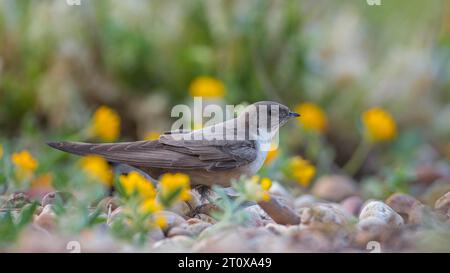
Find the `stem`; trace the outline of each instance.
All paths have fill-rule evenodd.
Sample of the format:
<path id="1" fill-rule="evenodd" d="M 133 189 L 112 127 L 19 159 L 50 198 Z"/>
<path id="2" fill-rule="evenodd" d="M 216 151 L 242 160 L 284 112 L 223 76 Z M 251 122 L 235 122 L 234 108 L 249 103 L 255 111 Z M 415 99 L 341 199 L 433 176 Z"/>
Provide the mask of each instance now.
<path id="1" fill-rule="evenodd" d="M 372 144 L 364 140 L 362 140 L 353 154 L 351 158 L 346 164 L 343 168 L 348 175 L 352 176 L 358 171 L 365 160 L 372 147 Z"/>
<path id="2" fill-rule="evenodd" d="M 257 203 L 274 221 L 278 224 L 289 225 L 296 225 L 300 224 L 300 218 L 292 209 L 285 205 L 279 202 L 277 198 L 273 196 L 271 196 L 270 200 L 266 201 L 261 201 Z"/>

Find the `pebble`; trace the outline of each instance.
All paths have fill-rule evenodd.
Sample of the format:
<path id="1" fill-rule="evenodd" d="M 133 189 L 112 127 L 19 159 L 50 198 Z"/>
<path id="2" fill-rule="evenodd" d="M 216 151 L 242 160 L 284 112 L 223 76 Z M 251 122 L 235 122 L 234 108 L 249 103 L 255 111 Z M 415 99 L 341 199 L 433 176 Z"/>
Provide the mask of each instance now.
<path id="1" fill-rule="evenodd" d="M 354 216 L 358 216 L 362 207 L 363 203 L 363 200 L 358 196 L 352 196 L 343 200 L 340 204 L 347 212 Z"/>
<path id="2" fill-rule="evenodd" d="M 359 221 L 358 226 L 363 229 L 371 225 L 380 226 L 384 226 L 396 228 L 402 226 L 404 222 L 402 217 L 390 207 L 384 203 L 380 201 L 368 201 L 365 205 L 361 211 L 359 217 Z"/>
<path id="3" fill-rule="evenodd" d="M 313 228 L 318 227 L 323 227 L 331 225 L 342 226 L 349 224 L 352 216 L 341 207 L 337 204 L 318 203 L 308 207 L 304 207 L 299 210 L 301 220 L 300 227 L 304 228 L 307 227 Z"/>
<path id="4" fill-rule="evenodd" d="M 317 180 L 312 189 L 311 188 L 311 193 L 318 198 L 333 202 L 339 202 L 352 195 L 357 195 L 357 188 L 352 180 L 344 176 L 338 175 L 331 175 L 329 176 L 323 176 Z"/>
<path id="5" fill-rule="evenodd" d="M 449 191 L 437 200 L 434 207 L 437 212 L 450 218 L 450 191 Z"/>
<path id="6" fill-rule="evenodd" d="M 40 227 L 45 229 L 49 231 L 53 230 L 55 226 L 55 222 L 56 216 L 54 212 L 53 213 L 52 205 L 46 205 L 40 214 L 34 218 L 34 224 L 38 225 Z"/>
<path id="7" fill-rule="evenodd" d="M 401 193 L 396 193 L 387 198 L 386 201 L 386 205 L 387 205 L 400 215 L 404 220 L 404 221 L 408 223 L 410 218 L 413 208 L 417 208 L 416 206 L 421 204 L 420 201 L 409 195 Z"/>

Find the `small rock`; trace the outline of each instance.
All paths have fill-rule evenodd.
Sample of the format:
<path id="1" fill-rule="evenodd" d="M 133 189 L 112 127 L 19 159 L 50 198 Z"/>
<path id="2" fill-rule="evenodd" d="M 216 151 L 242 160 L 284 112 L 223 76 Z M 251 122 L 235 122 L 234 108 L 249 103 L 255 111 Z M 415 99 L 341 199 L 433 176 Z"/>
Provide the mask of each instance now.
<path id="1" fill-rule="evenodd" d="M 253 205 L 255 206 L 250 206 L 244 209 L 249 215 L 250 216 L 247 222 L 246 223 L 247 226 L 257 227 L 258 226 L 263 226 L 263 219 L 261 215 L 262 214 L 261 210 L 263 210 L 257 205 Z"/>
<path id="2" fill-rule="evenodd" d="M 292 198 L 292 196 L 279 182 L 273 181 L 272 185 L 269 190 L 269 192 L 272 196 L 272 194 L 279 196 L 286 196 L 290 198 Z"/>
<path id="3" fill-rule="evenodd" d="M 192 234 L 192 236 L 198 236 L 201 232 L 207 228 L 211 227 L 212 225 L 208 223 L 204 222 L 200 222 L 192 225 L 188 225 L 186 228 L 186 230 L 190 233 L 188 234 Z"/>
<path id="4" fill-rule="evenodd" d="M 448 217 L 450 217 L 450 191 L 449 191 L 437 200 L 434 207 L 437 212 Z"/>
<path id="5" fill-rule="evenodd" d="M 261 237 L 263 234 L 259 229 L 253 228 L 238 228 L 234 227 L 226 230 L 222 230 L 205 237 L 199 241 L 194 245 L 192 250 L 195 252 L 253 252 L 259 247 L 256 245 L 262 243 Z M 264 234 L 271 234 L 267 229 Z M 271 245 L 266 245 L 266 252 L 267 248 Z"/>
<path id="6" fill-rule="evenodd" d="M 395 211 L 403 218 L 405 222 L 409 222 L 410 215 L 413 207 L 417 205 L 417 204 L 421 204 L 418 200 L 411 196 L 406 194 L 400 193 L 396 193 L 387 198 L 386 200 L 386 204 Z"/>
<path id="7" fill-rule="evenodd" d="M 171 228 L 167 234 L 167 237 L 183 236 L 186 236 L 191 237 L 194 235 L 189 231 L 186 229 L 188 228 L 178 227 L 173 227 L 172 230 Z"/>
<path id="8" fill-rule="evenodd" d="M 297 211 L 298 210 L 303 207 L 311 206 L 313 204 L 318 202 L 319 200 L 315 197 L 313 195 L 307 194 L 305 194 L 298 197 L 294 200 L 294 207 Z"/>
<path id="9" fill-rule="evenodd" d="M 178 214 L 178 215 L 185 216 L 191 215 L 192 211 L 196 208 L 201 205 L 200 199 L 198 193 L 195 191 L 191 191 L 191 199 L 185 202 L 178 202 L 173 206 L 170 208 L 168 210 Z"/>
<path id="10" fill-rule="evenodd" d="M 421 183 L 428 184 L 430 184 L 439 179 L 443 177 L 443 175 L 440 170 L 436 167 L 432 165 L 428 164 L 424 165 L 422 165 L 417 167 L 416 172 L 417 181 Z"/>
<path id="11" fill-rule="evenodd" d="M 161 211 L 163 212 L 159 212 L 166 218 L 167 222 L 167 227 L 163 230 L 169 230 L 174 227 L 177 226 L 179 226 L 187 222 L 186 221 L 184 218 L 177 214 L 173 212 L 169 211 Z"/>
<path id="12" fill-rule="evenodd" d="M 417 203 L 412 206 L 410 211 L 409 213 L 408 224 L 415 225 L 424 225 L 431 226 L 437 223 L 438 220 L 437 215 L 435 215 L 429 207 L 424 205 L 420 203 Z"/>
<path id="13" fill-rule="evenodd" d="M 344 176 L 336 175 L 329 176 L 324 176 L 320 178 L 314 185 L 311 191 L 312 194 L 319 198 L 333 202 L 339 202 L 350 196 L 357 194 L 357 189 L 354 182 L 350 179 Z"/>
<path id="14" fill-rule="evenodd" d="M 210 216 L 205 214 L 200 214 L 202 213 L 195 215 L 195 218 L 197 218 L 207 223 L 209 223 L 213 225 L 217 223 L 217 220 Z"/>
<path id="15" fill-rule="evenodd" d="M 350 223 L 351 215 L 338 205 L 337 204 L 319 203 L 313 205 L 309 207 L 304 207 L 299 210 L 301 221 L 300 227 L 304 228 L 307 227 L 312 228 L 330 226 L 328 225 L 344 226 Z"/>
<path id="16" fill-rule="evenodd" d="M 35 217 L 34 222 L 37 225 L 45 229 L 50 231 L 54 229 L 56 216 L 54 212 L 53 213 L 52 205 L 46 205 L 38 216 Z"/>
<path id="17" fill-rule="evenodd" d="M 194 242 L 192 238 L 188 237 L 189 236 L 177 235 L 179 236 L 175 236 L 158 241 L 152 246 L 155 251 L 162 252 L 188 252 L 190 248 L 193 243 Z"/>
<path id="18" fill-rule="evenodd" d="M 359 226 L 363 225 L 363 226 L 367 224 L 366 219 L 370 219 L 369 223 L 380 224 L 384 224 L 390 227 L 398 227 L 402 226 L 404 222 L 402 217 L 386 204 L 380 201 L 369 201 L 363 208 L 359 216 Z"/>
<path id="19" fill-rule="evenodd" d="M 151 242 L 156 242 L 165 238 L 164 234 L 161 228 L 154 228 L 148 233 L 148 237 Z"/>
<path id="20" fill-rule="evenodd" d="M 359 221 L 358 226 L 361 230 L 365 231 L 369 231 L 371 233 L 378 233 L 383 231 L 388 228 L 389 228 L 389 225 L 383 219 L 376 217 L 370 216 Z"/>
<path id="21" fill-rule="evenodd" d="M 288 229 L 286 225 L 282 225 L 274 223 L 270 223 L 266 225 L 265 224 L 265 228 L 267 228 L 267 229 L 275 234 L 280 235 L 286 234 Z"/>
<path id="22" fill-rule="evenodd" d="M 43 210 L 43 207 L 41 206 L 37 206 L 37 207 L 34 214 L 37 215 L 41 214 Z"/>
<path id="23" fill-rule="evenodd" d="M 352 196 L 343 200 L 340 204 L 347 212 L 354 216 L 358 216 L 363 204 L 363 200 L 358 196 Z"/>
<path id="24" fill-rule="evenodd" d="M 427 188 L 426 192 L 421 195 L 419 199 L 420 200 L 425 204 L 431 207 L 435 205 L 436 201 L 450 190 L 450 180 L 440 180 L 438 181 L 437 181 Z"/>

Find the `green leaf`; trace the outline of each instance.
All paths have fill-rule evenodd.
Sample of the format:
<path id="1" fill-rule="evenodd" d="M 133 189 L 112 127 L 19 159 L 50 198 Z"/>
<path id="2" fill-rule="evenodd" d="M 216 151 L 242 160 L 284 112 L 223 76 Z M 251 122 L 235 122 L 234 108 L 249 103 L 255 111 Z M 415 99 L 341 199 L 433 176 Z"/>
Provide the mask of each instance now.
<path id="1" fill-rule="evenodd" d="M 10 211 L 6 211 L 8 212 L 0 212 L 0 243 L 9 242 L 11 242 L 15 240 L 17 236 L 18 232 L 14 224 L 13 218 Z"/>
<path id="2" fill-rule="evenodd" d="M 26 226 L 32 219 L 35 211 L 37 207 L 37 202 L 33 202 L 33 203 L 25 205 L 22 209 L 18 217 L 16 227 L 18 229 L 20 229 Z"/>

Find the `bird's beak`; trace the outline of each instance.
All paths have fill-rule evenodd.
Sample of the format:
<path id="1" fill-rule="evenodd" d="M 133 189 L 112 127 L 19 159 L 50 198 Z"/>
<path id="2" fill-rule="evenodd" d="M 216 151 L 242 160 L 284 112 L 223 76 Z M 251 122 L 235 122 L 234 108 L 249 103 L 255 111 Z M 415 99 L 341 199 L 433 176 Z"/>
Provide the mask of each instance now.
<path id="1" fill-rule="evenodd" d="M 300 115 L 300 114 L 293 112 L 289 112 L 289 115 L 288 115 L 290 118 L 295 117 L 299 117 Z"/>

